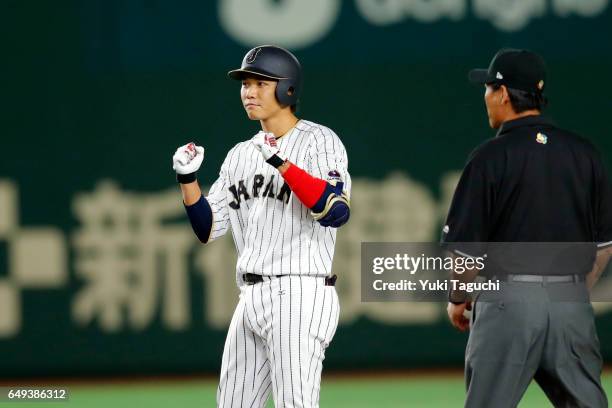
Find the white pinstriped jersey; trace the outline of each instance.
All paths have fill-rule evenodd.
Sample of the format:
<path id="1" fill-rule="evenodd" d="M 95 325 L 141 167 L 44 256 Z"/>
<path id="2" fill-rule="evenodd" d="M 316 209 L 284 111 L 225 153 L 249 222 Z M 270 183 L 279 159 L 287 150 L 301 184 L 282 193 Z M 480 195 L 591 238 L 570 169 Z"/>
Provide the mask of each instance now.
<path id="1" fill-rule="evenodd" d="M 291 191 L 277 170 L 265 162 L 260 152 L 248 140 L 237 144 L 229 152 L 221 167 L 219 177 L 212 186 L 207 197 L 213 212 L 213 223 L 210 241 L 222 236 L 230 229 L 238 252 L 236 271 L 239 284 L 241 274 L 248 273 L 267 275 L 309 275 L 330 276 L 336 237 L 336 228 L 323 227 L 314 220 L 309 211 Z M 351 180 L 348 171 L 348 161 L 345 148 L 337 135 L 327 127 L 301 119 L 289 132 L 277 140 L 279 151 L 296 165 L 315 177 L 327 180 L 340 178 L 349 197 Z"/>

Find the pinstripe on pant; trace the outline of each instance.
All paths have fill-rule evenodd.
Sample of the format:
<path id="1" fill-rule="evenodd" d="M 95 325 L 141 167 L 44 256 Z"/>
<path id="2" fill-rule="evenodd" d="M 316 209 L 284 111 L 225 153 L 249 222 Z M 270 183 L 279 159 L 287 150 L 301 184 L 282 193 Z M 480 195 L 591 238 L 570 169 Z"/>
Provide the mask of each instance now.
<path id="1" fill-rule="evenodd" d="M 325 286 L 323 277 L 303 276 L 286 276 L 279 278 L 264 278 L 264 282 L 241 287 L 240 299 L 233 316 L 224 349 L 217 399 L 217 407 L 263 407 L 272 390 L 276 408 L 318 407 L 321 373 L 325 350 L 335 334 L 339 313 L 339 304 L 335 286 Z"/>

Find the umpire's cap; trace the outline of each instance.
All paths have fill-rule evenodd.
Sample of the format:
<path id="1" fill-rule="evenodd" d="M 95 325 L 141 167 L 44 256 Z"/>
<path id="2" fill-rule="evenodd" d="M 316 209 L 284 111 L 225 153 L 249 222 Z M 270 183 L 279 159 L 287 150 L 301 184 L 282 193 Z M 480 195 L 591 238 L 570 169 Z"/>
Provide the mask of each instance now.
<path id="1" fill-rule="evenodd" d="M 532 93 L 538 93 L 543 92 L 546 78 L 546 69 L 544 61 L 542 57 L 535 53 L 527 50 L 515 49 L 501 49 L 493 58 L 488 69 L 474 69 L 469 72 L 469 80 L 474 83 L 485 84 L 492 84 L 505 85 L 509 88 L 521 90 Z"/>
<path id="2" fill-rule="evenodd" d="M 296 105 L 298 101 L 302 85 L 302 71 L 300 63 L 292 53 L 285 49 L 277 46 L 269 45 L 262 45 L 252 49 L 244 56 L 240 70 L 239 68 L 228 72 L 228 76 L 233 79 L 240 80 L 249 75 L 277 80 L 276 97 L 281 105 Z"/>

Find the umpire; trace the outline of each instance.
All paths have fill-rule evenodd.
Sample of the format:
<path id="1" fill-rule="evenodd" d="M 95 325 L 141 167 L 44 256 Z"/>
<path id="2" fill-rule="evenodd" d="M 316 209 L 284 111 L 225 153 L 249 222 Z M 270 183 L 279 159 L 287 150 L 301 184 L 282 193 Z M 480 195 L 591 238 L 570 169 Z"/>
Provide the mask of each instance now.
<path id="1" fill-rule="evenodd" d="M 499 290 L 482 291 L 472 300 L 460 291 L 450 291 L 448 314 L 452 324 L 461 331 L 471 329 L 466 352 L 465 370 L 467 393 L 465 407 L 516 407 L 533 378 L 539 384 L 553 404 L 560 407 L 607 407 L 607 399 L 600 380 L 602 363 L 589 292 L 612 254 L 612 186 L 600 155 L 590 142 L 580 136 L 559 128 L 540 113 L 547 103 L 543 93 L 546 83 L 545 63 L 539 55 L 525 50 L 503 49 L 495 55 L 488 69 L 476 69 L 469 72 L 470 82 L 485 85 L 484 97 L 490 127 L 498 129 L 496 137 L 485 142 L 472 153 L 460 179 L 447 218 L 442 241 L 449 250 L 462 257 L 484 257 L 486 266 L 477 279 L 500 280 Z M 464 311 L 472 309 L 471 322 L 464 316 Z"/>

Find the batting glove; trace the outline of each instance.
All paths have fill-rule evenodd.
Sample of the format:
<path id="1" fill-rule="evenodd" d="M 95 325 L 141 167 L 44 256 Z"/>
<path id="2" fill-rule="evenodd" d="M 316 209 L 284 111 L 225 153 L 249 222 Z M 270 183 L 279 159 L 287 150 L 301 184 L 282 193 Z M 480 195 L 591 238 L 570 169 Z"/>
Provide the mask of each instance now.
<path id="1" fill-rule="evenodd" d="M 261 131 L 253 137 L 251 141 L 254 146 L 262 155 L 267 163 L 271 165 L 276 168 L 282 165 L 286 160 L 286 158 L 280 154 L 280 152 L 277 146 L 277 141 L 273 133 L 268 133 Z"/>
<path id="2" fill-rule="evenodd" d="M 182 184 L 187 184 L 196 180 L 196 173 L 203 161 L 204 157 L 204 148 L 201 146 L 197 146 L 193 143 L 189 143 L 178 148 L 173 157 L 173 168 L 176 172 L 177 181 Z"/>

